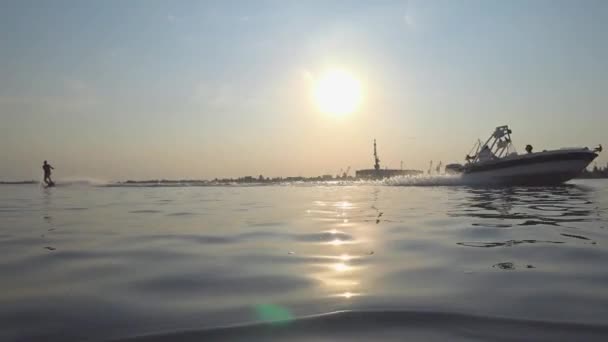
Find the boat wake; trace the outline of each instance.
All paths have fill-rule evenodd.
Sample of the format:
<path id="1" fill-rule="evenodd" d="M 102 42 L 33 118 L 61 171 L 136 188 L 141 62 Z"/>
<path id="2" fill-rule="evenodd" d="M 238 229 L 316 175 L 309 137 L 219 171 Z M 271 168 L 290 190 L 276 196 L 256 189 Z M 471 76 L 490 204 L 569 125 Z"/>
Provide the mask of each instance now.
<path id="1" fill-rule="evenodd" d="M 386 185 L 397 186 L 451 186 L 468 185 L 466 181 L 459 175 L 424 175 L 420 176 L 403 176 L 386 179 L 384 182 Z"/>
<path id="2" fill-rule="evenodd" d="M 93 187 L 126 188 L 157 188 L 174 187 L 178 188 L 189 187 L 246 187 L 279 186 L 313 187 L 322 186 L 394 186 L 417 187 L 456 186 L 491 186 L 496 185 L 500 186 L 502 184 L 480 177 L 464 177 L 461 175 L 416 175 L 414 176 L 397 176 L 380 180 L 338 180 L 316 181 L 288 181 L 266 182 L 220 182 L 201 180 L 175 181 L 171 180 L 153 181 L 129 181 L 123 182 L 109 181 L 105 181 L 97 179 L 61 179 L 55 182 L 54 187 L 88 186 Z M 0 182 L 0 185 L 37 185 L 41 187 L 46 187 L 44 182 L 40 181 L 15 181 L 11 182 Z"/>
<path id="3" fill-rule="evenodd" d="M 107 186 L 110 182 L 98 179 L 82 177 L 76 178 L 62 178 L 54 181 L 54 187 L 61 187 L 82 186 Z M 45 183 L 42 181 L 37 182 L 33 181 L 26 184 L 37 184 L 42 187 L 45 187 Z"/>

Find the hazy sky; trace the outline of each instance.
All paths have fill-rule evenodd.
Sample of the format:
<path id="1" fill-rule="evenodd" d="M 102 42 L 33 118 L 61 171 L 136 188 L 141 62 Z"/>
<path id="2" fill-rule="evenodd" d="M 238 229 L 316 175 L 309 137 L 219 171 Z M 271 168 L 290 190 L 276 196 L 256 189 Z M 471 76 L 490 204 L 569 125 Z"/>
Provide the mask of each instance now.
<path id="1" fill-rule="evenodd" d="M 402 159 L 406 167 L 428 168 L 428 160 L 461 161 L 477 138 L 486 138 L 496 125 L 509 124 L 514 131 L 514 141 L 521 152 L 528 142 L 540 149 L 608 143 L 608 1 L 185 1 L 1 1 L 0 13 L 0 180 L 41 179 L 41 162 L 47 158 L 55 167 L 56 178 L 87 177 L 111 180 L 158 178 L 207 178 L 263 174 L 267 176 L 334 174 L 343 167 L 368 168 L 373 165 L 372 140 L 377 138 L 382 164 L 398 168 Z M 340 117 L 320 112 L 311 94 L 316 81 L 328 70 L 344 69 L 360 81 L 364 99 L 356 112 Z M 604 166 L 608 152 L 597 160 Z"/>

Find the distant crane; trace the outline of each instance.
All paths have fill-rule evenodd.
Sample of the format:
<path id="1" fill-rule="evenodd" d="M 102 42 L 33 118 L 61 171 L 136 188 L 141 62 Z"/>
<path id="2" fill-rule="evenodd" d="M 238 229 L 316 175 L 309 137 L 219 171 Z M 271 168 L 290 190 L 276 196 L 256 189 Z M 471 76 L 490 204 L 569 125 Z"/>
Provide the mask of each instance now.
<path id="1" fill-rule="evenodd" d="M 348 166 L 346 170 L 342 175 L 342 178 L 346 179 L 347 178 L 351 168 L 351 166 Z"/>
<path id="2" fill-rule="evenodd" d="M 374 139 L 374 157 L 375 161 L 374 168 L 376 171 L 380 170 L 380 160 L 377 153 L 376 144 L 376 139 Z"/>

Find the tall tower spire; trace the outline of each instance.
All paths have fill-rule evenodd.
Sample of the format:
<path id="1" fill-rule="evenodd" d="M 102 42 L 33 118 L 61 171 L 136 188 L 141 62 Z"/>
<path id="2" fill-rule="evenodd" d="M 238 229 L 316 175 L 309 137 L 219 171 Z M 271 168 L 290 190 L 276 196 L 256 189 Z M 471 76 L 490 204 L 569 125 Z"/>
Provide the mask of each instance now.
<path id="1" fill-rule="evenodd" d="M 375 170 L 379 170 L 380 168 L 380 160 L 377 153 L 376 146 L 376 139 L 374 139 L 374 154 L 375 162 L 374 166 Z"/>

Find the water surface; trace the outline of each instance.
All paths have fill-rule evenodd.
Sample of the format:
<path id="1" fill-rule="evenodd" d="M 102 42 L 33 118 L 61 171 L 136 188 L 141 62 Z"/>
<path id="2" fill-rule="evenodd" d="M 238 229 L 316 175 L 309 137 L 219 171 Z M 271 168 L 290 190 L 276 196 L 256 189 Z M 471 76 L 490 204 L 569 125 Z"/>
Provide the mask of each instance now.
<path id="1" fill-rule="evenodd" d="M 106 340 L 132 338 L 155 339 L 231 340 L 272 339 L 318 340 L 389 339 L 463 340 L 586 339 L 606 340 L 608 311 L 608 182 L 594 179 L 555 187 L 522 188 L 475 188 L 459 186 L 317 185 L 186 187 L 106 187 L 75 185 L 44 189 L 36 185 L 6 185 L 0 187 L 0 329 L 1 340 Z"/>

